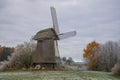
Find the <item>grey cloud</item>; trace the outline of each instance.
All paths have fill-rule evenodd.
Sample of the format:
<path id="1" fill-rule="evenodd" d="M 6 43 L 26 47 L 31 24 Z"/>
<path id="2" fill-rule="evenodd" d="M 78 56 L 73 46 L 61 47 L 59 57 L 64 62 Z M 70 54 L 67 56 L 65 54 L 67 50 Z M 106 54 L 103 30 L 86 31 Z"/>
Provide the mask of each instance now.
<path id="1" fill-rule="evenodd" d="M 9 0 L 0 0 L 0 9 L 6 8 L 8 6 L 8 2 L 7 1 Z"/>

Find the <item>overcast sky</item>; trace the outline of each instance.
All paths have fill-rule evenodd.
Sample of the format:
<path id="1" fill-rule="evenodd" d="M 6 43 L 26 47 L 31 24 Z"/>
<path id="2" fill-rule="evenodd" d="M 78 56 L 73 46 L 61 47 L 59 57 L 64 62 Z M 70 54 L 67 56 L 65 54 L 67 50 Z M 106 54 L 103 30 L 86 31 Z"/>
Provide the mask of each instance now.
<path id="1" fill-rule="evenodd" d="M 67 39 L 59 41 L 59 46 L 60 54 L 61 56 L 72 57 L 75 61 L 79 61 L 83 60 L 82 56 L 83 52 L 83 50 L 88 43 L 94 40 L 95 40 L 100 43 L 105 43 L 105 42 L 110 40 L 115 41 L 120 40 L 120 0 L 0 0 L 0 45 L 5 46 L 15 46 L 29 40 L 33 36 L 39 31 L 46 28 L 52 27 L 52 21 L 50 11 L 50 6 L 54 6 L 56 8 L 60 32 L 66 32 L 70 31 L 75 30 L 77 31 L 77 35 L 74 37 Z"/>

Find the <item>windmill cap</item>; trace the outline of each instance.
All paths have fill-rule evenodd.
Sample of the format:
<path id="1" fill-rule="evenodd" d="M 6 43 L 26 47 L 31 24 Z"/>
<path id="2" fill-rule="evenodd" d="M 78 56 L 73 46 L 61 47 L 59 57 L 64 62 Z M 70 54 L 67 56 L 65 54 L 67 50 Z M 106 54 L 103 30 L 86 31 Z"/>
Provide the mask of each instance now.
<path id="1" fill-rule="evenodd" d="M 53 28 L 46 28 L 48 29 L 41 30 L 38 32 L 36 34 L 33 38 L 35 40 L 40 40 L 53 39 L 57 40 L 58 38 L 58 37 L 56 33 Z"/>

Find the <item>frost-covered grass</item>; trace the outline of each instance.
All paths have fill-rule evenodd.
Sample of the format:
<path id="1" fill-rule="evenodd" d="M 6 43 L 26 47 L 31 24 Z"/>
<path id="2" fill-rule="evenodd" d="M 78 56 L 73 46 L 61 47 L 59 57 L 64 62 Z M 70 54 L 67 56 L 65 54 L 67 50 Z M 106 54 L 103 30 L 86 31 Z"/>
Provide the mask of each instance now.
<path id="1" fill-rule="evenodd" d="M 4 72 L 0 72 L 0 80 L 120 80 L 120 76 L 114 76 L 112 73 L 104 72 L 88 71 L 6 71 Z"/>

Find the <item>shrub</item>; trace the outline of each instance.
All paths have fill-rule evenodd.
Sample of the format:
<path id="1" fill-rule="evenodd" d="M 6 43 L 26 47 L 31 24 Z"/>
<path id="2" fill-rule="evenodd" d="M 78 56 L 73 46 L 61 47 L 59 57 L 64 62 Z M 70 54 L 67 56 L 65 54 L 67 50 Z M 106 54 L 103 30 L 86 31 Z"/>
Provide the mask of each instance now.
<path id="1" fill-rule="evenodd" d="M 10 68 L 18 69 L 25 68 L 29 68 L 31 66 L 32 62 L 32 54 L 34 54 L 35 50 L 36 44 L 32 42 L 26 42 L 23 44 L 17 45 L 15 49 L 15 51 L 10 58 L 9 56 L 8 59 L 8 60 L 3 62 L 0 66 L 2 70 L 3 69 Z"/>
<path id="2" fill-rule="evenodd" d="M 115 75 L 116 74 L 120 75 L 120 63 L 117 63 L 117 65 L 116 63 L 112 69 L 112 71 Z"/>

